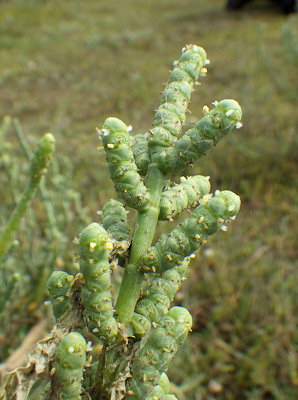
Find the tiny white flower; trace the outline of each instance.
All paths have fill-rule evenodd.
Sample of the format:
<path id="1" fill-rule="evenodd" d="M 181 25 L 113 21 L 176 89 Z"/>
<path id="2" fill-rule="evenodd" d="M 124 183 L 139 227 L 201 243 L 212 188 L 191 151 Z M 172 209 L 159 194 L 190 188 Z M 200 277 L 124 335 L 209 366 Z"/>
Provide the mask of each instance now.
<path id="1" fill-rule="evenodd" d="M 199 200 L 200 204 L 205 205 L 207 204 L 212 196 L 213 195 L 207 194 L 205 195 L 204 195 L 202 199 Z"/>
<path id="2" fill-rule="evenodd" d="M 74 353 L 75 350 L 73 346 L 69 346 L 68 348 L 68 352 L 70 353 Z"/>
<path id="3" fill-rule="evenodd" d="M 202 112 L 206 115 L 209 111 L 209 107 L 206 105 L 205 105 L 202 110 L 204 111 Z"/>
<path id="4" fill-rule="evenodd" d="M 89 247 L 91 252 L 93 252 L 97 244 L 96 242 L 90 242 Z"/>
<path id="5" fill-rule="evenodd" d="M 105 128 L 103 130 L 102 128 L 102 132 L 101 130 L 103 136 L 108 136 L 110 134 L 110 130 Z"/>
<path id="6" fill-rule="evenodd" d="M 202 76 L 205 76 L 207 73 L 207 68 L 203 67 L 205 68 L 202 68 L 201 73 Z"/>
<path id="7" fill-rule="evenodd" d="M 236 125 L 236 129 L 239 129 L 243 126 L 241 122 L 237 122 Z"/>
<path id="8" fill-rule="evenodd" d="M 86 349 L 86 352 L 88 352 L 92 351 L 93 346 L 92 348 L 92 342 L 90 341 L 88 341 Z"/>

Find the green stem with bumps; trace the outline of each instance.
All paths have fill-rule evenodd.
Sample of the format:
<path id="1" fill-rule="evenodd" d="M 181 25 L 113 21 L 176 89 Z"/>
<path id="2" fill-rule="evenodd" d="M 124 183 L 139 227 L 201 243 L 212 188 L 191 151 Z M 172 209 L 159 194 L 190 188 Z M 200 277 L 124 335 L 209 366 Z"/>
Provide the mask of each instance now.
<path id="1" fill-rule="evenodd" d="M 139 298 L 140 292 L 144 277 L 144 273 L 138 269 L 140 260 L 151 244 L 153 239 L 159 214 L 159 204 L 161 195 L 165 180 L 163 174 L 158 168 L 156 164 L 150 164 L 148 171 L 147 187 L 150 194 L 150 206 L 138 214 L 135 232 L 132 243 L 129 263 L 126 267 L 116 305 L 116 312 L 118 320 L 124 324 L 128 325 L 133 315 L 135 306 Z"/>
<path id="2" fill-rule="evenodd" d="M 45 173 L 52 156 L 55 146 L 55 140 L 51 133 L 47 133 L 41 138 L 33 155 L 31 163 L 30 178 L 29 182 L 23 193 L 19 202 L 18 203 L 0 236 L 0 259 L 6 253 L 15 232 L 18 228 L 23 217 L 40 183 L 42 177 Z"/>

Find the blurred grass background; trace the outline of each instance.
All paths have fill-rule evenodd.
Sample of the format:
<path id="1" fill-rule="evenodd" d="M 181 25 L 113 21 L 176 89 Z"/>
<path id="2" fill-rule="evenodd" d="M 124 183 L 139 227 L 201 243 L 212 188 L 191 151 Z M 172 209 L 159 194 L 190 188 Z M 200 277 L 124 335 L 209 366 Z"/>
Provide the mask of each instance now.
<path id="1" fill-rule="evenodd" d="M 71 258 L 76 250 L 71 241 L 87 222 L 97 218 L 96 212 L 114 193 L 109 183 L 104 157 L 97 149 L 98 141 L 95 127 L 100 126 L 107 116 L 117 116 L 133 126 L 135 132 L 144 132 L 150 127 L 159 96 L 172 64 L 186 43 L 195 43 L 204 47 L 211 62 L 207 76 L 193 95 L 189 123 L 202 116 L 201 108 L 223 98 L 236 98 L 243 108 L 243 128 L 220 143 L 190 174 L 199 173 L 211 176 L 212 189 L 231 189 L 242 197 L 242 211 L 228 231 L 213 238 L 193 266 L 190 279 L 178 300 L 189 307 L 194 317 L 194 329 L 187 344 L 172 366 L 171 375 L 181 400 L 243 400 L 298 399 L 297 256 L 298 184 L 297 161 L 298 135 L 297 93 L 298 37 L 296 15 L 284 16 L 269 1 L 254 1 L 238 13 L 226 13 L 224 0 L 142 0 L 102 1 L 12 0 L 0 2 L 0 116 L 9 115 L 20 120 L 30 147 L 44 131 L 52 131 L 57 139 L 56 164 L 48 178 L 48 185 L 62 235 L 59 240 L 46 231 L 47 215 L 36 198 L 30 215 L 24 220 L 19 234 L 20 246 L 15 250 L 7 271 L 18 283 L 13 289 L 2 279 L 1 296 L 6 298 L 9 287 L 11 302 L 0 310 L 5 327 L 0 331 L 1 356 L 4 360 L 30 328 L 45 312 L 42 307 L 43 292 L 32 296 L 32 283 L 40 288 L 51 268 L 75 269 Z M 27 165 L 16 130 L 12 127 L 1 144 L 0 167 L 1 223 L 5 222 L 24 184 Z M 45 255 L 55 247 L 55 259 L 48 259 Z M 46 262 L 51 264 L 43 274 Z"/>

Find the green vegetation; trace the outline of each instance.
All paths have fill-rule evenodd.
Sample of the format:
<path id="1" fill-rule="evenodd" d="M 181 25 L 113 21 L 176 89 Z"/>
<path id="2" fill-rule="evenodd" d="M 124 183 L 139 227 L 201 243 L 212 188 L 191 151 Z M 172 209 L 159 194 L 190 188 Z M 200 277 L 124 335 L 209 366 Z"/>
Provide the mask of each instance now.
<path id="1" fill-rule="evenodd" d="M 170 74 L 154 118 L 153 129 L 144 134 L 144 138 L 133 147 L 134 137 L 130 134 L 131 128 L 115 117 L 108 117 L 98 132 L 105 151 L 111 179 L 120 198 L 137 212 L 130 246 L 122 247 L 123 227 L 128 239 L 129 225 L 125 205 L 111 199 L 103 206 L 103 224 L 93 222 L 82 230 L 77 241 L 79 245 L 79 272 L 73 275 L 57 270 L 52 273 L 47 284 L 56 324 L 47 337 L 37 343 L 26 367 L 19 367 L 4 375 L 0 395 L 3 400 L 18 397 L 33 399 L 38 395 L 45 399 L 58 399 L 73 400 L 93 398 L 93 400 L 122 399 L 140 400 L 176 398 L 162 382 L 173 358 L 192 328 L 192 317 L 186 307 L 170 306 L 182 282 L 186 278 L 189 261 L 214 232 L 226 229 L 226 224 L 235 219 L 240 209 L 240 197 L 229 190 L 216 191 L 214 195 L 208 193 L 210 188 L 209 177 L 180 178 L 184 184 L 177 185 L 178 192 L 167 188 L 176 184 L 170 179 L 173 174 L 202 157 L 228 133 L 241 127 L 242 110 L 237 101 L 230 99 L 214 102 L 212 110 L 204 106 L 204 115 L 191 130 L 184 131 L 183 127 L 193 87 L 206 72 L 207 61 L 205 50 L 197 45 L 189 44 L 184 47 Z M 4 229 L 0 243 L 5 251 L 9 246 L 30 199 L 47 167 L 54 145 L 52 134 L 46 134 L 39 142 L 30 162 L 30 181 Z M 188 210 L 190 215 L 152 246 L 162 207 L 172 209 L 170 219 Z M 117 298 L 113 299 L 112 269 L 125 255 L 124 271 Z M 144 142 L 147 164 L 142 163 L 143 179 L 139 173 L 133 152 Z M 161 200 L 163 191 L 172 193 L 165 202 Z M 116 222 L 111 230 L 110 217 Z M 140 151 L 136 150 L 136 160 L 139 160 Z M 87 351 L 93 353 L 87 362 Z M 3 260 L 0 271 L 6 268 Z M 7 119 L 3 125 L 7 131 Z"/>
<path id="2" fill-rule="evenodd" d="M 19 118 L 31 146 L 43 132 L 50 130 L 55 133 L 57 163 L 50 172 L 52 187 L 48 190 L 58 221 L 59 240 L 50 238 L 49 215 L 40 204 L 47 204 L 37 198 L 18 234 L 19 248 L 12 249 L 5 273 L 5 290 L 1 287 L 1 299 L 9 292 L 13 301 L 1 315 L 5 327 L 1 329 L 1 360 L 14 350 L 41 315 L 45 283 L 54 266 L 73 273 L 78 265 L 71 260 L 74 248 L 68 244 L 103 204 L 104 199 L 115 196 L 105 183 L 108 175 L 103 158 L 96 151 L 97 139 L 94 127 L 101 124 L 107 115 L 114 115 L 132 124 L 134 131 L 143 132 L 150 126 L 161 83 L 167 79 L 167 65 L 186 42 L 196 42 L 207 49 L 211 64 L 198 94 L 192 97 L 192 112 L 187 121 L 189 126 L 200 117 L 198 112 L 204 104 L 228 96 L 239 100 L 243 109 L 243 128 L 235 135 L 230 135 L 196 167 L 186 174 L 210 175 L 213 188 L 230 188 L 241 196 L 242 209 L 230 232 L 226 233 L 223 240 L 215 236 L 193 265 L 189 282 L 184 294 L 176 300 L 191 310 L 194 320 L 194 326 L 185 351 L 178 353 L 170 372 L 171 380 L 180 386 L 170 388 L 181 399 L 296 399 L 298 389 L 297 362 L 297 317 L 295 311 L 297 288 L 297 115 L 295 104 L 295 73 L 297 69 L 296 16 L 285 17 L 270 9 L 267 2 L 256 2 L 237 15 L 224 12 L 222 1 L 164 1 L 136 2 L 124 0 L 116 4 L 106 1 L 65 2 L 16 0 L 1 3 L 0 28 L 0 104 L 2 114 Z M 28 165 L 12 129 L 5 142 L 1 141 L 1 201 L 1 225 L 6 222 L 26 181 L 21 172 L 27 170 Z M 77 206 L 80 195 L 83 207 L 89 206 L 89 218 Z M 44 275 L 44 265 L 51 266 Z"/>
<path id="3" fill-rule="evenodd" d="M 0 259 L 6 258 L 5 257 L 15 233 L 18 229 L 21 221 L 26 212 L 33 197 L 47 168 L 52 157 L 55 145 L 54 137 L 49 132 L 42 137 L 38 143 L 35 151 L 30 162 L 29 181 L 22 195 L 0 235 Z"/>
<path id="4" fill-rule="evenodd" d="M 0 359 L 5 360 L 13 348 L 16 348 L 28 333 L 28 329 L 42 319 L 41 306 L 46 297 L 45 287 L 47 280 L 54 268 L 61 268 L 69 272 L 77 271 L 77 265 L 73 260 L 73 250 L 69 245 L 75 234 L 78 226 L 82 227 L 89 221 L 86 210 L 82 206 L 80 194 L 71 187 L 72 166 L 68 157 L 62 156 L 58 161 L 54 156 L 48 168 L 44 168 L 49 161 L 54 144 L 52 134 L 45 134 L 37 143 L 35 152 L 32 151 L 29 142 L 32 138 L 26 136 L 18 120 L 5 117 L 1 129 L 1 152 L 0 156 L 1 174 L 1 228 L 0 239 L 1 247 L 0 274 L 1 278 L 0 295 L 1 336 Z M 58 301 L 57 305 L 58 311 L 61 306 Z"/>

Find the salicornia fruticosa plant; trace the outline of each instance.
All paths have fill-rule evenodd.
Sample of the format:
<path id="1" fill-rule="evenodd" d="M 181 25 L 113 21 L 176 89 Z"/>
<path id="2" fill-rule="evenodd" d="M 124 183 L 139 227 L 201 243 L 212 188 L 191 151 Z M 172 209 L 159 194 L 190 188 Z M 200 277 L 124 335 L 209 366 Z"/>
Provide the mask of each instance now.
<path id="1" fill-rule="evenodd" d="M 190 129 L 183 133 L 183 127 L 192 91 L 200 76 L 205 75 L 208 62 L 205 51 L 196 45 L 188 45 L 182 51 L 181 57 L 175 62 L 154 119 L 152 128 L 145 134 L 130 135 L 131 127 L 116 118 L 107 118 L 99 132 L 105 152 L 112 180 L 123 204 L 117 200 L 110 200 L 102 207 L 102 223 L 93 222 L 81 232 L 78 239 L 80 271 L 74 276 L 62 271 L 54 272 L 48 282 L 49 294 L 57 324 L 48 338 L 39 343 L 27 366 L 11 373 L 6 378 L 2 399 L 17 392 L 29 392 L 32 399 L 38 389 L 44 399 L 88 399 L 165 400 L 176 399 L 175 395 L 169 393 L 170 387 L 166 372 L 171 361 L 179 347 L 183 344 L 192 325 L 192 317 L 185 308 L 171 305 L 177 291 L 186 278 L 190 260 L 211 235 L 224 228 L 228 222 L 236 217 L 240 207 L 240 197 L 229 191 L 216 191 L 214 197 L 210 193 L 210 178 L 202 176 L 181 177 L 179 185 L 171 181 L 173 175 L 192 165 L 223 137 L 234 129 L 241 126 L 241 108 L 237 102 L 229 99 L 213 103 L 214 107 L 210 110 L 205 105 L 203 118 Z M 154 236 L 158 222 L 166 220 L 172 221 L 186 209 L 189 215 L 170 232 L 153 243 Z M 118 297 L 114 303 L 110 268 L 125 267 Z M 133 231 L 129 222 L 125 205 L 138 211 Z M 17 377 L 18 381 L 17 389 L 13 392 L 10 382 Z"/>

